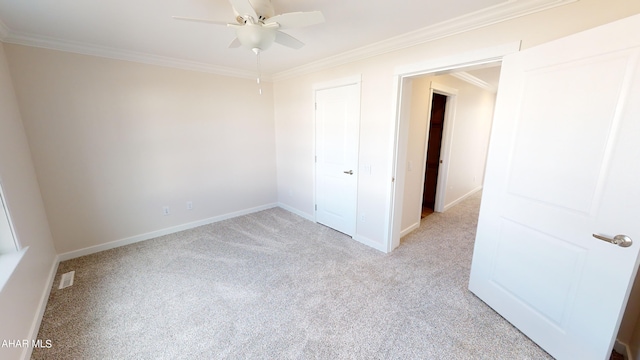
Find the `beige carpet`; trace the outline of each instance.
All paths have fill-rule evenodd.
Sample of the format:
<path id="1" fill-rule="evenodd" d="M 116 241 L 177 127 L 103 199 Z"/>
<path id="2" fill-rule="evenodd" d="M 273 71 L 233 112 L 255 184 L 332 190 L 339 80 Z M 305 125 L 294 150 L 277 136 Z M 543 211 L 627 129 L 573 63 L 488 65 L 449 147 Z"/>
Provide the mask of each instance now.
<path id="1" fill-rule="evenodd" d="M 52 339 L 52 349 L 34 349 L 33 359 L 331 359 L 547 359 L 548 355 L 467 290 L 474 235 L 480 198 L 479 194 L 443 214 L 435 213 L 423 219 L 421 227 L 403 239 L 401 246 L 390 254 L 384 254 L 360 244 L 344 235 L 277 208 L 61 263 L 49 300 L 38 339 Z M 57 290 L 61 274 L 72 270 L 76 272 L 75 284 L 69 288 Z"/>

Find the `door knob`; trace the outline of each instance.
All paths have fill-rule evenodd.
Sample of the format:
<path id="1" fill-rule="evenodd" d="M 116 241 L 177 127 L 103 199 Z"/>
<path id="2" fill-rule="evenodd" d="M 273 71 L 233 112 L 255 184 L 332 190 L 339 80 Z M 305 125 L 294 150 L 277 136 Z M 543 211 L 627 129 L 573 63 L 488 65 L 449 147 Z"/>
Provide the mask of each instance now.
<path id="1" fill-rule="evenodd" d="M 593 234 L 593 237 L 597 238 L 597 239 L 617 245 L 621 247 L 628 247 L 632 245 L 632 240 L 629 236 L 625 235 L 617 235 L 613 238 L 609 238 L 601 235 Z"/>
<path id="2" fill-rule="evenodd" d="M 344 171 L 342 172 L 349 175 L 353 175 L 353 170 L 348 170 L 350 171 Z"/>

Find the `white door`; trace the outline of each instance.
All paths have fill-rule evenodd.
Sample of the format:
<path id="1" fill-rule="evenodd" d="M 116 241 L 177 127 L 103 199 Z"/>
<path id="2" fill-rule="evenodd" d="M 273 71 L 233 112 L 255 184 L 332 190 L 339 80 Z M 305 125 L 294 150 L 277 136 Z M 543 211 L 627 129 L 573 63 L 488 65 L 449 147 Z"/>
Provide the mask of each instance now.
<path id="1" fill-rule="evenodd" d="M 640 17 L 635 16 L 508 56 L 504 59 L 489 153 L 484 191 L 473 258 L 469 289 L 557 359 L 608 359 L 636 272 L 640 236 Z M 627 235 L 635 241 L 630 247 L 622 247 L 595 238 L 592 234 L 613 237 L 618 234 Z"/>
<path id="2" fill-rule="evenodd" d="M 316 221 L 351 236 L 355 235 L 356 225 L 358 152 L 359 136 L 360 104 L 360 83 L 327 89 L 317 90 L 315 94 L 316 98 Z"/>

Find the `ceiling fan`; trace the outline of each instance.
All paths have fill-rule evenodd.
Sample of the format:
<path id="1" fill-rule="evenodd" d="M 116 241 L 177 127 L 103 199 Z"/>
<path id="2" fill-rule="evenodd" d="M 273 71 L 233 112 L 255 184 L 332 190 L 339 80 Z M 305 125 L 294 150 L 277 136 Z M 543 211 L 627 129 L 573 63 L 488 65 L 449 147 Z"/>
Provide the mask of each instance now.
<path id="1" fill-rule="evenodd" d="M 229 48 L 234 48 L 242 46 L 251 50 L 256 54 L 267 49 L 275 42 L 294 49 L 300 49 L 305 43 L 279 30 L 303 27 L 323 23 L 325 18 L 320 11 L 302 12 L 292 12 L 275 15 L 271 0 L 229 0 L 236 15 L 236 23 L 227 23 L 211 20 L 174 16 L 173 18 L 179 20 L 202 22 L 227 26 L 235 29 L 237 37 L 230 43 Z"/>

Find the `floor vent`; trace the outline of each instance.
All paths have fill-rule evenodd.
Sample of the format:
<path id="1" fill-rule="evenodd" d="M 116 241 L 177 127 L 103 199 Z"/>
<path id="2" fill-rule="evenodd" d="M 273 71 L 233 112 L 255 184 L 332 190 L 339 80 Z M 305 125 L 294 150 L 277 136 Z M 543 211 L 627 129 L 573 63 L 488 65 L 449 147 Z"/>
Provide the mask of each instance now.
<path id="1" fill-rule="evenodd" d="M 74 279 L 75 271 L 71 271 L 62 275 L 58 289 L 62 289 L 73 285 Z"/>

